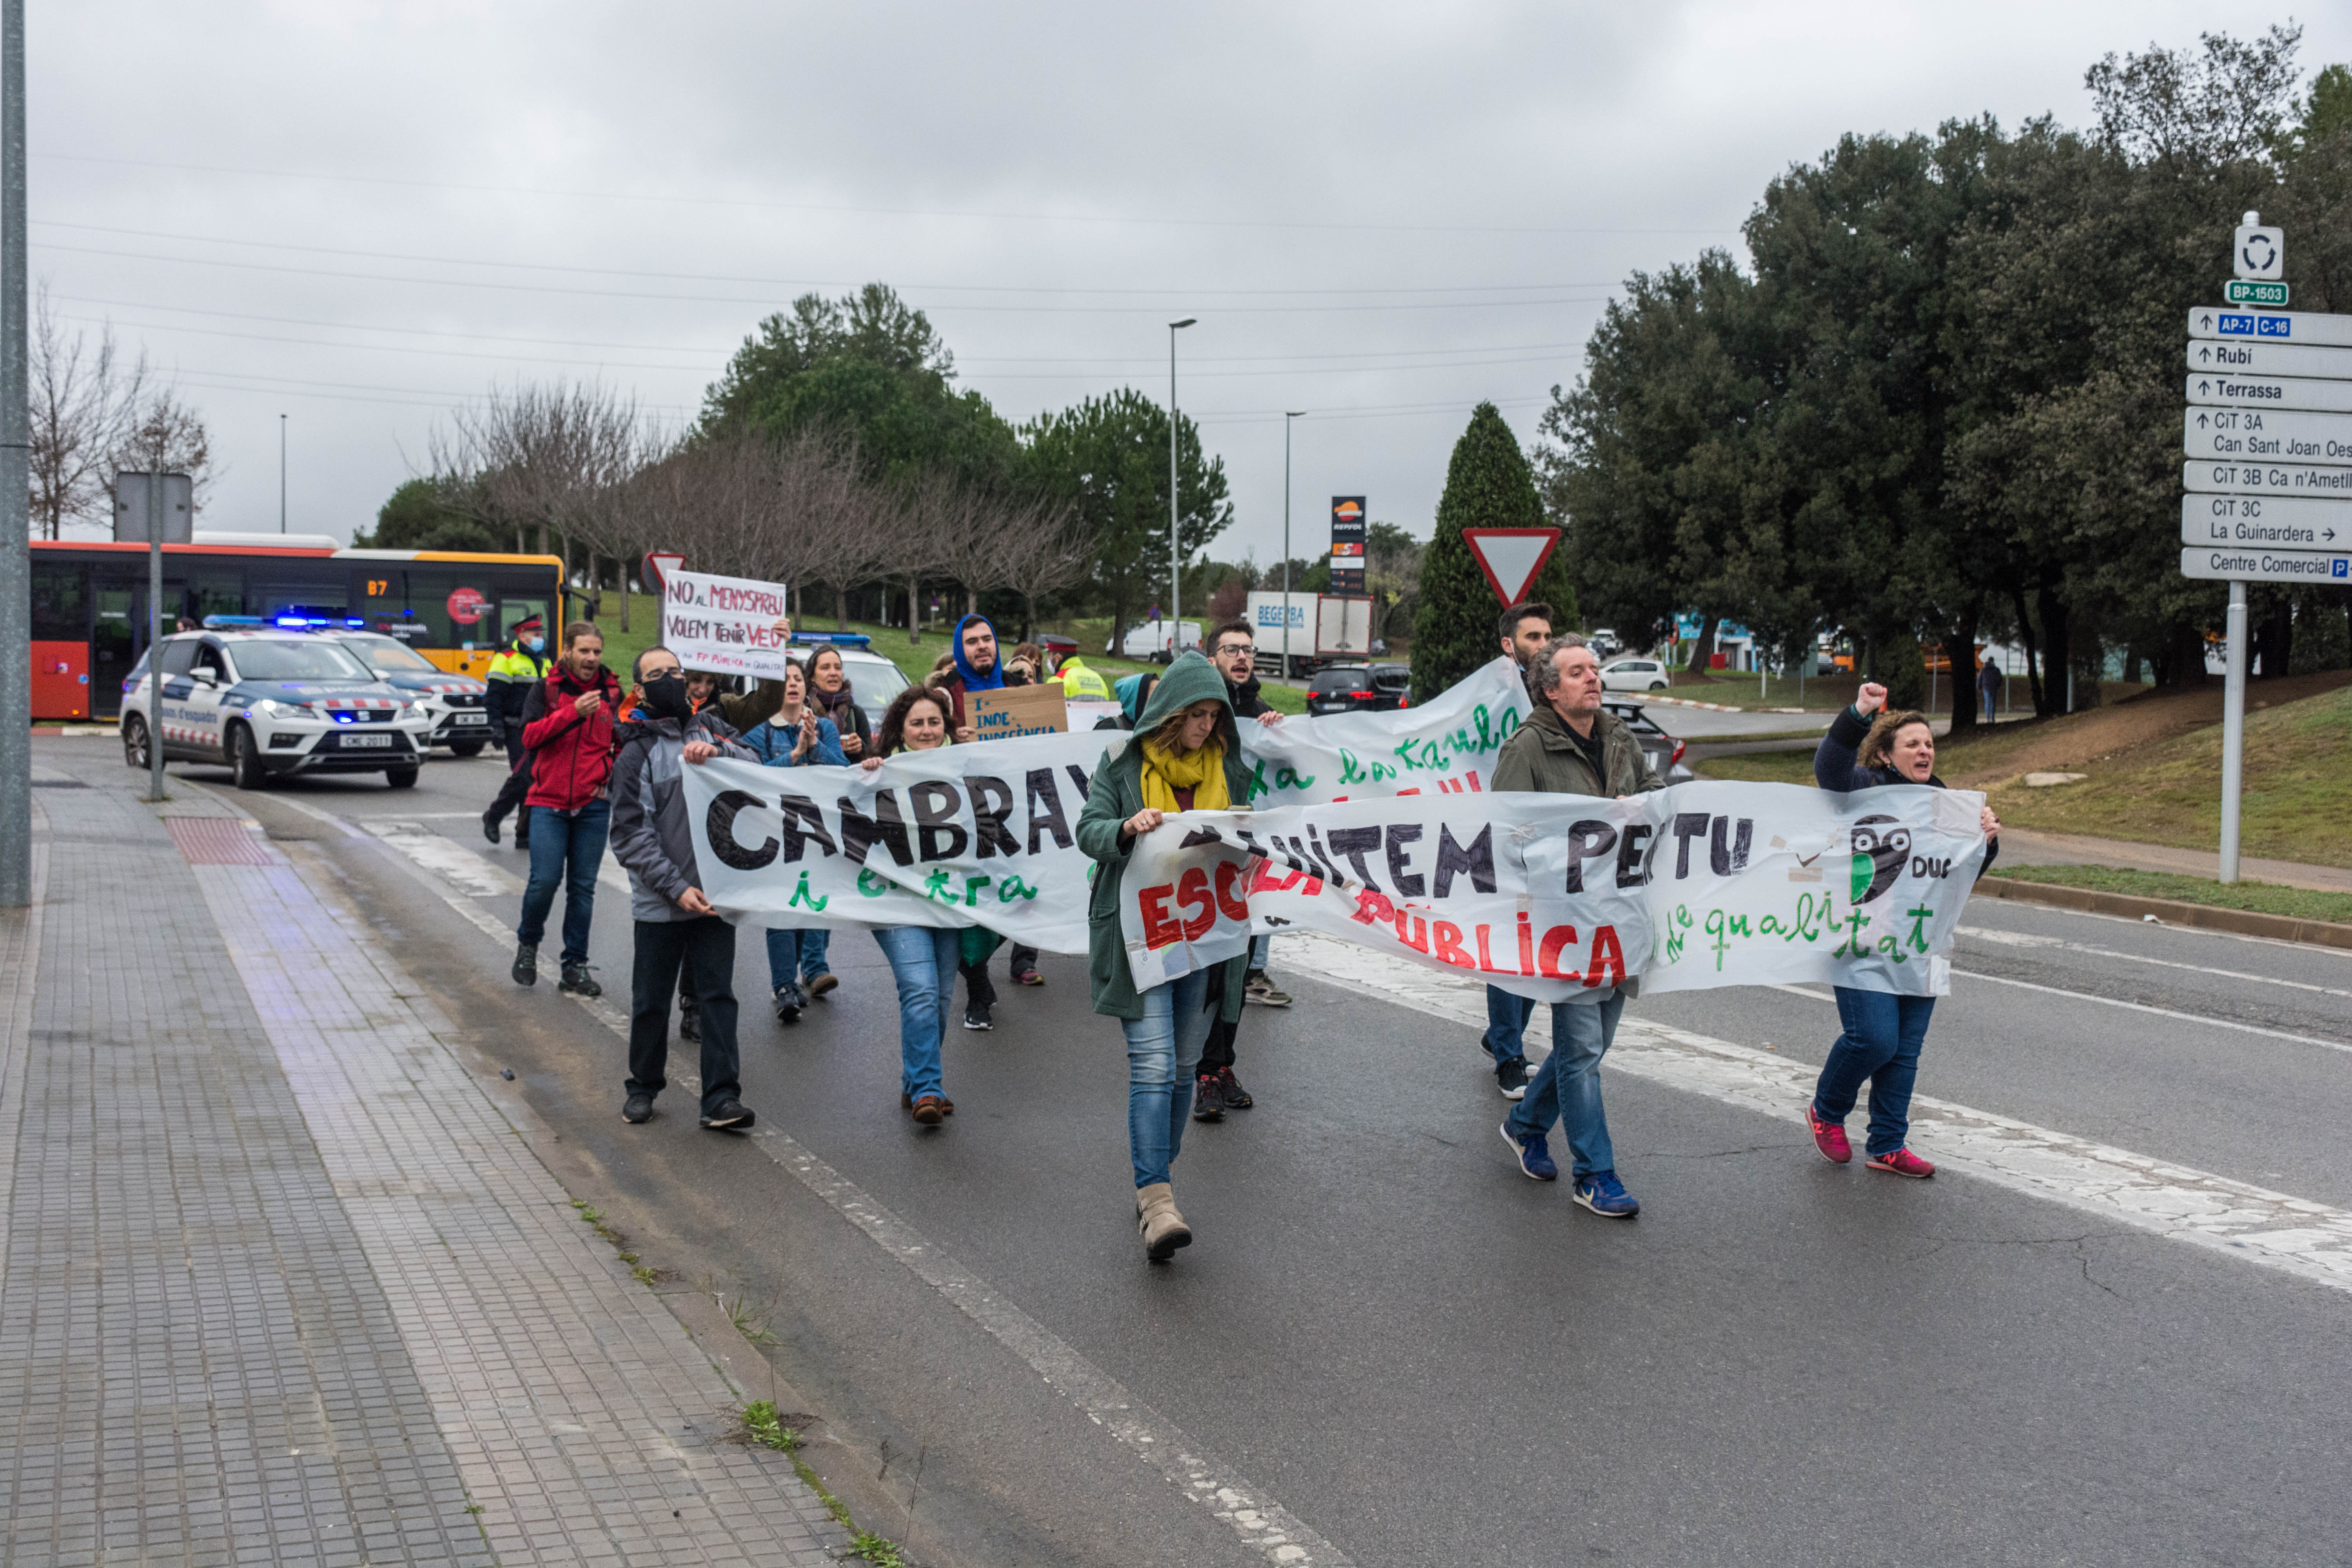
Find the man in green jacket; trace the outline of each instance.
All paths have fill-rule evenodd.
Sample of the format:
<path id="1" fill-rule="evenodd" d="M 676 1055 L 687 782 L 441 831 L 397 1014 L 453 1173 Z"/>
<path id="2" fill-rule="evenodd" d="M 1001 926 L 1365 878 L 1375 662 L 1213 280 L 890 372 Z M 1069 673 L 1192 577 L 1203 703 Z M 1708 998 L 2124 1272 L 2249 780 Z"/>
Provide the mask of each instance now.
<path id="1" fill-rule="evenodd" d="M 1615 798 L 1664 788 L 1629 727 L 1605 710 L 1598 660 L 1580 635 L 1565 634 L 1551 640 L 1529 667 L 1529 687 L 1537 704 L 1528 721 L 1507 741 L 1496 761 L 1493 789 Z M 1628 988 L 1619 985 L 1606 996 L 1552 1005 L 1552 1050 L 1500 1129 L 1524 1174 L 1540 1181 L 1557 1180 L 1558 1170 L 1548 1151 L 1547 1134 L 1554 1120 L 1561 1120 L 1574 1159 L 1573 1201 L 1603 1217 L 1633 1217 L 1640 1206 L 1616 1176 L 1598 1071 L 1622 1011 Z M 1534 1004 L 1521 998 L 1517 1016 L 1522 1029 Z"/>

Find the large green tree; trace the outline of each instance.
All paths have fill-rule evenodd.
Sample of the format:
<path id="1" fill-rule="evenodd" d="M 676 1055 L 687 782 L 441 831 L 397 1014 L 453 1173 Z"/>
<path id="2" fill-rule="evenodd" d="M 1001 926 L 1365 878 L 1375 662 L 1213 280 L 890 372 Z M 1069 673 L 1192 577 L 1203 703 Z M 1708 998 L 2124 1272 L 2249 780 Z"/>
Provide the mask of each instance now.
<path id="1" fill-rule="evenodd" d="M 353 544 L 358 548 L 488 552 L 500 552 L 515 548 L 512 536 L 502 537 L 491 525 L 449 508 L 436 480 L 416 478 L 399 486 L 380 510 L 373 534 L 354 536 Z"/>
<path id="2" fill-rule="evenodd" d="M 1024 428 L 1023 483 L 1033 492 L 1073 506 L 1092 546 L 1091 588 L 1111 616 L 1113 639 L 1125 628 L 1129 613 L 1155 601 L 1165 604 L 1171 584 L 1169 540 L 1170 421 L 1166 409 L 1134 389 L 1122 389 L 1043 417 Z M 1206 458 L 1194 422 L 1180 414 L 1176 428 L 1181 500 L 1177 527 L 1177 554 L 1187 564 L 1229 524 L 1234 515 L 1222 458 Z"/>
<path id="3" fill-rule="evenodd" d="M 713 438 L 756 429 L 783 436 L 814 426 L 830 426 L 855 437 L 865 472 L 887 482 L 909 482 L 927 472 L 944 469 L 987 490 L 1001 491 L 1013 484 L 1020 458 L 1016 434 L 979 393 L 955 389 L 952 356 L 921 310 L 911 308 L 887 285 L 874 283 L 835 300 L 807 294 L 761 323 L 708 391 L 698 430 Z"/>
<path id="4" fill-rule="evenodd" d="M 1422 557 L 1411 664 L 1413 698 L 1423 701 L 1454 684 L 1499 654 L 1496 627 L 1501 605 L 1462 535 L 1464 528 L 1548 526 L 1534 475 L 1515 436 L 1492 403 L 1480 403 L 1453 451 L 1431 541 Z M 1558 551 L 1521 599 L 1551 604 L 1561 630 L 1576 623 L 1578 604 L 1562 554 Z"/>

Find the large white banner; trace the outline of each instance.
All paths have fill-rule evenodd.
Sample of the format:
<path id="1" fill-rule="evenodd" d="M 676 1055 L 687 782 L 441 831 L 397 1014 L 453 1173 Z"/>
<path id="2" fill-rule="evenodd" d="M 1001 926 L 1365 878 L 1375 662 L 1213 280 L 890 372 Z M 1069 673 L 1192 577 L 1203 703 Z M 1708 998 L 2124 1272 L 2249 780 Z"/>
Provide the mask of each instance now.
<path id="1" fill-rule="evenodd" d="M 781 584 L 674 570 L 662 576 L 661 641 L 676 654 L 686 669 L 781 679 L 789 662 L 787 640 L 774 633 L 774 623 L 789 613 L 787 590 Z"/>
<path id="2" fill-rule="evenodd" d="M 1500 657 L 1421 707 L 1330 715 L 1317 719 L 1292 717 L 1274 725 L 1241 720 L 1243 750 L 1253 769 L 1250 806 L 1259 809 L 1393 795 L 1482 791 L 1489 785 L 1499 747 L 1527 717 L 1528 700 L 1519 672 L 1511 660 Z"/>
<path id="3" fill-rule="evenodd" d="M 1137 842 L 1121 886 L 1121 929 L 1136 984 L 1143 989 L 1239 954 L 1255 929 L 1305 928 L 1343 937 L 1408 963 L 1476 973 L 1489 984 L 1543 1002 L 1592 1000 L 1628 978 L 1653 991 L 1807 981 L 1911 994 L 1946 994 L 1951 938 L 1984 855 L 1979 794 L 1906 784 L 1837 795 L 1791 785 L 1705 781 L 1617 800 L 1533 794 L 1396 797 L 1266 811 L 1182 814 Z"/>
<path id="4" fill-rule="evenodd" d="M 1095 765 L 1129 742 L 1126 731 L 1086 731 L 902 753 L 869 774 L 857 767 L 770 769 L 724 760 L 684 770 L 706 895 L 729 917 L 773 927 L 892 924 L 983 925 L 1049 952 L 1086 952 L 1086 901 L 1093 864 L 1076 847 L 1075 827 Z M 1525 694 L 1510 661 L 1500 658 L 1422 708 L 1287 719 L 1276 726 L 1240 721 L 1252 804 L 1261 806 L 1391 795 L 1482 790 L 1497 749 L 1524 716 Z"/>
<path id="5" fill-rule="evenodd" d="M 1049 734 L 901 753 L 870 773 L 856 767 L 769 767 L 720 758 L 683 769 L 704 892 L 723 914 L 750 923 L 778 928 L 865 925 L 983 926 L 1049 952 L 1085 952 L 1090 861 L 1076 847 L 1076 829 L 1095 766 L 1130 739 L 1124 731 Z"/>

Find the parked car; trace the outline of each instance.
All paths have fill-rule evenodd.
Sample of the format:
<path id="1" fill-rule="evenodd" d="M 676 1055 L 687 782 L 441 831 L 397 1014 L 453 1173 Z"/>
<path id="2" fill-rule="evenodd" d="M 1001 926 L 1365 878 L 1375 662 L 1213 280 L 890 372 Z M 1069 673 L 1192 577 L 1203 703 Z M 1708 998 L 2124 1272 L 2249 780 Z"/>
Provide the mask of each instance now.
<path id="1" fill-rule="evenodd" d="M 1307 711 L 1313 714 L 1402 709 L 1409 706 L 1410 667 L 1400 663 L 1328 665 L 1316 674 L 1308 690 Z"/>
<path id="2" fill-rule="evenodd" d="M 1646 656 L 1615 659 L 1601 668 L 1603 690 L 1665 691 L 1670 682 L 1670 669 L 1663 660 Z"/>
<path id="3" fill-rule="evenodd" d="M 1165 665 L 1172 662 L 1171 637 L 1175 639 L 1175 651 L 1202 648 L 1201 627 L 1190 618 L 1178 624 L 1156 619 L 1130 627 L 1116 646 L 1107 642 L 1104 653 Z"/>
<path id="4" fill-rule="evenodd" d="M 1603 701 L 1607 710 L 1623 721 L 1633 731 L 1653 771 L 1668 785 L 1689 781 L 1696 775 L 1683 761 L 1687 742 L 1672 735 L 1646 715 L 1641 704 L 1623 701 Z"/>
<path id="5" fill-rule="evenodd" d="M 1596 658 L 1602 660 L 1610 659 L 1623 651 L 1622 641 L 1613 629 L 1601 628 L 1588 634 L 1587 644 L 1593 649 Z"/>

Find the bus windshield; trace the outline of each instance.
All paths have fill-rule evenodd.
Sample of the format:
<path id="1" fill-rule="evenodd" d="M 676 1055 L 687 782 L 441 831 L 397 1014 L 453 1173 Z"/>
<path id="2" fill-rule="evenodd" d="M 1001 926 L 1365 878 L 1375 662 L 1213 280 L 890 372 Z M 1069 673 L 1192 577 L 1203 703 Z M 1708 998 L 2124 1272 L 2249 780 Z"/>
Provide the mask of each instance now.
<path id="1" fill-rule="evenodd" d="M 323 640 L 269 640 L 237 641 L 229 651 L 240 679 L 272 680 L 293 679 L 372 679 L 373 676 L 334 643 Z"/>

